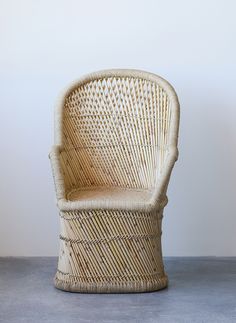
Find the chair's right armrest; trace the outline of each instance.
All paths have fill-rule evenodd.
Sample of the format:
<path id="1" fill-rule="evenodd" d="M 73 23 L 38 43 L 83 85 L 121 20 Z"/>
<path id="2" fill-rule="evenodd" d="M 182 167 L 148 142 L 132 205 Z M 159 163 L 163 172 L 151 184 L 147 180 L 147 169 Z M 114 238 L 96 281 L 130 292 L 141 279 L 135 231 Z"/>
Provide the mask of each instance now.
<path id="1" fill-rule="evenodd" d="M 58 200 L 65 199 L 65 183 L 63 174 L 60 161 L 60 153 L 62 149 L 61 146 L 55 145 L 53 145 L 51 150 L 49 154 L 49 158 L 51 163 L 52 170 L 54 181 L 55 186 L 56 194 Z"/>
<path id="2" fill-rule="evenodd" d="M 156 209 L 162 205 L 162 203 L 167 203 L 166 191 L 170 178 L 173 167 L 178 158 L 178 148 L 174 146 L 170 146 L 169 149 L 167 157 L 161 173 L 159 177 L 157 177 L 157 184 L 156 186 L 149 204 L 149 211 Z"/>

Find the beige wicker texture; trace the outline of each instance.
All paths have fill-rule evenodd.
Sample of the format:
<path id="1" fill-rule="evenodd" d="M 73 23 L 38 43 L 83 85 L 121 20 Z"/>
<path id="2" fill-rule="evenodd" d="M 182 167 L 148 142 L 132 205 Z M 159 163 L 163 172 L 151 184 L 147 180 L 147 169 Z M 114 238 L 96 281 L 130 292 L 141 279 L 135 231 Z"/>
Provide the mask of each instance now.
<path id="1" fill-rule="evenodd" d="M 177 147 L 179 116 L 179 103 L 173 88 L 163 79 L 153 74 L 135 70 L 107 70 L 88 75 L 73 83 L 60 97 L 55 114 L 55 142 L 50 155 L 57 196 L 61 229 L 58 268 L 55 278 L 55 286 L 66 291 L 106 293 L 121 292 L 140 292 L 157 290 L 166 287 L 168 281 L 163 266 L 161 246 L 161 225 L 163 209 L 167 202 L 166 191 L 172 169 L 178 154 Z"/>

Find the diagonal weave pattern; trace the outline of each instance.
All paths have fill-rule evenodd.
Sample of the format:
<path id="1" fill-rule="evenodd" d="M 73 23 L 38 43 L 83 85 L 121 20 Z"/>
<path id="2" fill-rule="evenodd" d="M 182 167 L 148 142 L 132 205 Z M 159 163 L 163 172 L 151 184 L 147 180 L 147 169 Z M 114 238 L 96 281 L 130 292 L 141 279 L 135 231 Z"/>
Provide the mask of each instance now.
<path id="1" fill-rule="evenodd" d="M 132 70 L 108 70 L 88 75 L 73 83 L 62 95 L 57 106 L 55 116 L 55 143 L 50 154 L 60 216 L 60 249 L 57 272 L 55 278 L 55 286 L 66 291 L 106 293 L 113 292 L 140 292 L 157 290 L 166 287 L 168 280 L 163 267 L 161 244 L 161 226 L 164 208 L 167 202 L 166 192 L 172 169 L 177 158 L 177 147 L 179 116 L 179 106 L 177 97 L 172 87 L 164 80 L 156 75 L 145 72 Z"/>
<path id="2" fill-rule="evenodd" d="M 68 290 L 75 289 L 82 291 L 88 291 L 88 285 L 92 292 L 99 291 L 98 287 L 104 292 L 109 290 L 112 286 L 115 291 L 130 291 L 131 285 L 134 292 L 135 285 L 139 287 L 138 291 L 145 290 L 151 281 L 154 287 L 158 284 L 168 283 L 165 275 L 162 261 L 160 240 L 162 215 L 155 213 L 149 214 L 145 213 L 116 211 L 112 212 L 104 211 L 92 211 L 90 212 L 81 212 L 61 213 L 61 227 L 59 263 L 56 279 L 57 287 Z"/>
<path id="3" fill-rule="evenodd" d="M 146 188 L 155 187 L 156 171 L 160 172 L 165 159 L 168 140 L 171 112 L 169 108 L 169 102 L 166 92 L 154 82 L 139 78 L 125 77 L 109 77 L 107 78 L 94 80 L 80 86 L 70 93 L 65 102 L 63 126 L 63 144 L 64 150 L 61 156 L 67 180 L 66 184 L 69 190 L 75 187 L 100 186 L 116 186 L 134 188 Z M 68 165 L 71 169 L 68 174 Z"/>

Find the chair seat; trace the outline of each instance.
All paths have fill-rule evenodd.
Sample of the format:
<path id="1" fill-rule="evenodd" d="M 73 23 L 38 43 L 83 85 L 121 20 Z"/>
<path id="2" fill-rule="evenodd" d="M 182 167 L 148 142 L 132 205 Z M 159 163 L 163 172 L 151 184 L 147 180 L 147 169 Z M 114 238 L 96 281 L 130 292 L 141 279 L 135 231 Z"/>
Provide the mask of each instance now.
<path id="1" fill-rule="evenodd" d="M 144 203 L 149 201 L 152 195 L 152 191 L 144 189 L 132 189 L 116 187 L 88 187 L 84 188 L 74 189 L 67 194 L 67 199 L 70 201 L 81 201 L 85 202 L 100 201 L 110 201 L 123 202 L 127 203 L 129 201 L 133 203 L 138 202 Z"/>

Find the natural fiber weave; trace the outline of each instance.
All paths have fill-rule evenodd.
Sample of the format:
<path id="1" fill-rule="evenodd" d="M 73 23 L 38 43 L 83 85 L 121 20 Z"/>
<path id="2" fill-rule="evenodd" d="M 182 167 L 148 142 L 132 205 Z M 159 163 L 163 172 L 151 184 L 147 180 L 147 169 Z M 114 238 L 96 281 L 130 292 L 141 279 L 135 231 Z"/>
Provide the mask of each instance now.
<path id="1" fill-rule="evenodd" d="M 164 271 L 161 248 L 161 225 L 163 209 L 167 202 L 166 191 L 172 169 L 178 154 L 177 147 L 179 116 L 179 106 L 177 97 L 172 87 L 163 79 L 151 73 L 133 70 L 108 70 L 88 75 L 70 85 L 60 98 L 55 113 L 55 143 L 50 154 L 60 216 L 61 225 L 59 262 L 55 280 L 55 286 L 66 291 L 87 292 L 138 292 L 158 290 L 167 286 L 167 277 Z"/>

